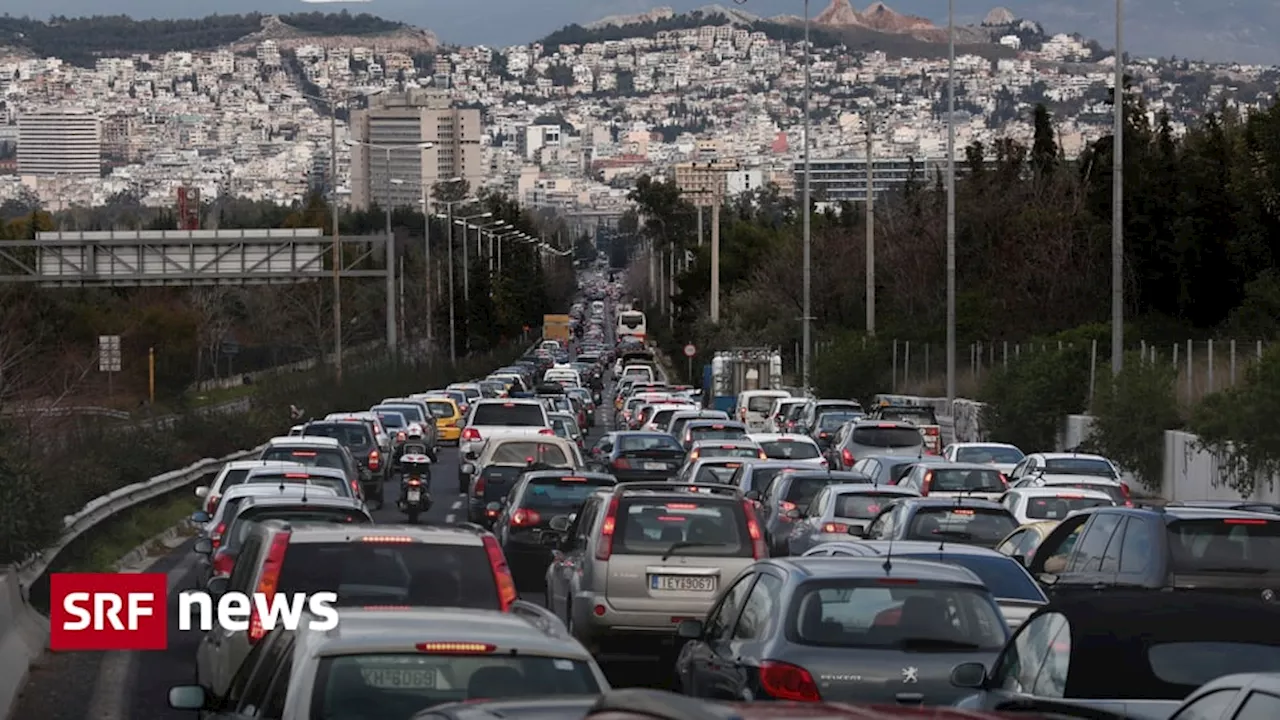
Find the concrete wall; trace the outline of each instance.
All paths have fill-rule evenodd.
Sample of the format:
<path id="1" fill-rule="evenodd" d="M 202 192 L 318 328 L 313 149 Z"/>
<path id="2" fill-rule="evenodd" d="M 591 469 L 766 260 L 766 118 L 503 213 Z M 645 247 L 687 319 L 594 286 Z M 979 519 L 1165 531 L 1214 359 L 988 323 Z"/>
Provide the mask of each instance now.
<path id="1" fill-rule="evenodd" d="M 31 663 L 39 657 L 47 643 L 49 630 L 48 621 L 25 602 L 17 575 L 13 573 L 8 573 L 0 577 L 0 718 L 8 718 L 16 704 L 17 696 L 25 684 Z"/>

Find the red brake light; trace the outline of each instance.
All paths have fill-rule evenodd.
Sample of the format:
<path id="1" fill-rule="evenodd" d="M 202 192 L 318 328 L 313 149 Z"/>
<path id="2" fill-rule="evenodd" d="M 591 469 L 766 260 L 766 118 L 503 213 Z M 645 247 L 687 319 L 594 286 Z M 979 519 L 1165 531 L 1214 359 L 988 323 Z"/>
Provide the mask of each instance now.
<path id="1" fill-rule="evenodd" d="M 205 512 L 210 515 L 214 514 L 221 496 L 215 495 L 209 495 L 206 501 L 206 507 Z"/>
<path id="2" fill-rule="evenodd" d="M 925 473 L 921 490 L 921 495 L 926 497 L 929 493 L 934 475 L 933 471 L 931 470 Z"/>
<path id="3" fill-rule="evenodd" d="M 664 506 L 670 510 L 696 510 L 698 506 L 692 503 L 668 503 Z"/>
<path id="4" fill-rule="evenodd" d="M 932 436 L 938 436 L 940 433 L 939 428 L 935 427 L 927 427 L 925 430 L 927 435 Z"/>
<path id="5" fill-rule="evenodd" d="M 1006 487 L 1008 486 L 1008 480 L 1007 476 L 1003 473 L 999 473 L 998 476 L 1002 484 Z"/>
<path id="6" fill-rule="evenodd" d="M 743 506 L 744 514 L 746 518 L 748 534 L 752 542 L 753 559 L 758 560 L 764 559 L 768 557 L 768 551 L 756 515 L 753 502 L 749 500 L 743 500 Z"/>
<path id="7" fill-rule="evenodd" d="M 848 525 L 841 523 L 833 523 L 829 522 L 824 524 L 822 527 L 822 533 L 848 533 Z"/>
<path id="8" fill-rule="evenodd" d="M 479 431 L 472 427 L 467 427 L 462 432 L 462 440 L 470 442 L 480 441 L 482 438 Z"/>
<path id="9" fill-rule="evenodd" d="M 235 558 L 224 552 L 219 552 L 214 555 L 212 563 L 213 576 L 229 576 L 234 569 Z"/>
<path id="10" fill-rule="evenodd" d="M 587 479 L 585 477 L 572 476 L 560 477 L 560 480 L 564 482 L 571 482 L 573 483 L 586 482 Z"/>
<path id="11" fill-rule="evenodd" d="M 314 457 L 318 454 L 312 451 L 294 451 L 290 454 L 295 457 Z"/>
<path id="12" fill-rule="evenodd" d="M 1059 494 L 1055 496 L 1060 499 L 1084 499 L 1084 495 L 1073 495 Z"/>
<path id="13" fill-rule="evenodd" d="M 856 459 L 849 449 L 843 448 L 841 451 L 841 460 L 845 467 L 851 467 L 856 463 Z"/>
<path id="14" fill-rule="evenodd" d="M 820 702 L 820 694 L 811 674 L 803 668 L 784 662 L 765 660 L 760 663 L 758 676 L 761 687 L 769 697 L 777 700 L 803 702 Z"/>
<path id="15" fill-rule="evenodd" d="M 629 469 L 630 465 L 629 461 L 624 458 L 618 458 L 613 461 L 612 465 L 616 469 Z"/>
<path id="16" fill-rule="evenodd" d="M 601 529 L 601 538 L 595 556 L 599 560 L 607 560 L 611 557 L 613 536 L 616 526 L 616 520 L 619 501 L 619 497 L 615 495 L 610 501 Z"/>
<path id="17" fill-rule="evenodd" d="M 394 536 L 388 535 L 386 536 L 364 536 L 360 538 L 360 542 L 369 543 L 394 544 L 406 544 L 413 543 L 414 539 L 410 536 Z"/>
<path id="18" fill-rule="evenodd" d="M 784 511 L 788 511 L 797 509 L 797 507 L 794 503 L 787 501 L 780 501 L 779 506 L 780 510 Z"/>
<path id="19" fill-rule="evenodd" d="M 218 524 L 214 530 L 210 535 L 211 544 L 212 548 L 216 550 L 220 546 L 222 537 L 227 528 L 227 524 L 224 522 Z"/>
<path id="20" fill-rule="evenodd" d="M 470 654 L 491 653 L 496 650 L 496 646 L 492 644 L 467 642 L 427 642 L 414 645 L 419 652 L 438 654 Z"/>
<path id="21" fill-rule="evenodd" d="M 291 535 L 289 531 L 283 531 L 274 536 L 264 561 L 258 586 L 256 591 L 261 594 L 268 600 L 272 599 L 276 590 Z M 265 636 L 266 632 L 260 617 L 255 609 L 250 616 L 249 637 L 250 644 L 256 644 Z"/>
<path id="22" fill-rule="evenodd" d="M 405 441 L 407 437 L 405 432 L 398 432 L 397 435 L 397 440 L 401 442 Z"/>
<path id="23" fill-rule="evenodd" d="M 975 511 L 971 509 L 963 508 L 956 508 L 951 511 L 953 515 L 973 516 L 975 515 Z"/>
<path id="24" fill-rule="evenodd" d="M 489 559 L 499 594 L 500 607 L 501 611 L 507 611 L 517 598 L 517 590 L 511 573 L 503 553 L 495 537 L 488 535 L 482 540 Z"/>
<path id="25" fill-rule="evenodd" d="M 540 514 L 535 511 L 522 508 L 515 510 L 510 521 L 512 527 L 529 527 L 538 525 L 541 521 Z"/>
<path id="26" fill-rule="evenodd" d="M 368 457 L 368 461 L 369 469 L 373 471 L 379 470 L 381 457 L 379 451 L 375 449 L 370 451 Z"/>
<path id="27" fill-rule="evenodd" d="M 309 479 L 310 477 L 309 473 L 285 473 L 284 476 L 287 479 Z"/>
<path id="28" fill-rule="evenodd" d="M 550 428 L 544 428 L 538 431 L 538 435 L 555 436 L 554 430 Z"/>
<path id="29" fill-rule="evenodd" d="M 1230 525 L 1264 525 L 1268 524 L 1268 520 L 1247 518 L 1226 518 L 1223 522 Z"/>
<path id="30" fill-rule="evenodd" d="M 411 478 L 407 483 L 408 485 L 413 486 L 421 486 L 421 481 L 416 478 Z"/>
<path id="31" fill-rule="evenodd" d="M 486 484 L 485 477 L 481 476 L 476 479 L 473 494 L 477 497 L 481 497 L 484 495 Z"/>
<path id="32" fill-rule="evenodd" d="M 824 431 L 819 433 L 819 437 L 820 439 L 824 439 L 829 437 L 829 433 L 828 433 Z"/>
<path id="33" fill-rule="evenodd" d="M 882 429 L 892 429 L 898 426 L 893 423 L 881 423 L 876 426 Z"/>

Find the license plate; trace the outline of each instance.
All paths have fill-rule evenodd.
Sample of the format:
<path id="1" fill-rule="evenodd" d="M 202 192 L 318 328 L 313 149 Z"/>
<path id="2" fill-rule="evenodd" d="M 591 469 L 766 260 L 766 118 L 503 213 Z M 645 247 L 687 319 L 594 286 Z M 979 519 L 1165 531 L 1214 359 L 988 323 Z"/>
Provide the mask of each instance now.
<path id="1" fill-rule="evenodd" d="M 712 576 L 692 576 L 650 575 L 650 588 L 654 590 L 667 591 L 700 592 L 715 592 L 718 579 Z"/>
<path id="2" fill-rule="evenodd" d="M 406 498 L 407 502 L 415 503 L 420 501 L 421 494 L 420 490 L 416 489 L 411 489 L 407 491 Z"/>
<path id="3" fill-rule="evenodd" d="M 384 689 L 434 689 L 436 685 L 436 675 L 435 670 L 383 669 L 364 669 L 361 671 L 365 683 L 372 687 Z"/>
<path id="4" fill-rule="evenodd" d="M 655 462 L 647 462 L 643 464 L 645 470 L 659 471 L 668 469 L 667 463 Z"/>

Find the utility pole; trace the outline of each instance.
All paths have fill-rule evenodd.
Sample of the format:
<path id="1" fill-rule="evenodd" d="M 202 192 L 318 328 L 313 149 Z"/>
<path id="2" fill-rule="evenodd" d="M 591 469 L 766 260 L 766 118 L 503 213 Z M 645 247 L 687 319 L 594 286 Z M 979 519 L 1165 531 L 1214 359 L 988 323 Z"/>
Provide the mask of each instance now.
<path id="1" fill-rule="evenodd" d="M 385 150 L 386 185 L 385 206 L 385 222 L 386 240 L 385 244 L 386 266 L 386 341 L 388 351 L 394 359 L 399 359 L 398 350 L 396 300 L 396 265 L 391 206 L 391 159 L 392 147 L 388 146 Z"/>
<path id="2" fill-rule="evenodd" d="M 1123 366 L 1124 333 L 1123 324 L 1124 317 L 1123 240 L 1123 172 L 1124 168 L 1123 137 L 1124 66 L 1122 45 L 1123 29 L 1123 0 L 1116 0 L 1115 5 L 1116 16 L 1115 21 L 1116 33 L 1114 67 L 1115 72 L 1113 146 L 1112 173 L 1113 177 L 1112 238 L 1112 345 L 1111 349 L 1113 373 L 1118 374 Z"/>
<path id="3" fill-rule="evenodd" d="M 717 172 L 714 176 L 716 185 L 713 191 L 711 217 L 711 263 L 710 318 L 712 323 L 719 323 L 720 319 L 720 213 L 721 193 L 718 181 L 724 176 Z"/>
<path id="4" fill-rule="evenodd" d="M 946 265 L 947 300 L 946 357 L 946 386 L 948 405 L 955 400 L 956 392 L 956 254 L 955 201 L 955 95 L 954 91 L 955 75 L 955 45 L 954 0 L 948 0 L 948 96 L 947 175 Z"/>
<path id="5" fill-rule="evenodd" d="M 803 296 L 802 341 L 803 349 L 802 384 L 807 391 L 811 386 L 811 325 L 812 319 L 811 296 L 811 216 L 810 111 L 811 77 L 810 15 L 810 0 L 804 0 L 804 78 L 803 101 L 803 160 L 804 176 L 802 197 L 803 231 L 803 275 L 802 292 Z"/>
<path id="6" fill-rule="evenodd" d="M 342 262 L 342 255 L 340 245 L 340 216 L 338 186 L 337 134 L 336 117 L 336 92 L 330 98 L 330 149 L 331 153 L 330 176 L 332 211 L 332 273 L 333 301 L 332 316 L 334 342 L 333 351 L 336 384 L 341 385 L 343 376 L 341 285 L 340 277 Z"/>
<path id="7" fill-rule="evenodd" d="M 866 266 L 865 279 L 866 331 L 868 336 L 874 337 L 876 330 L 875 240 L 874 229 L 874 193 L 873 146 L 873 129 L 869 114 L 866 126 L 866 184 L 867 192 L 865 206 L 865 244 Z"/>

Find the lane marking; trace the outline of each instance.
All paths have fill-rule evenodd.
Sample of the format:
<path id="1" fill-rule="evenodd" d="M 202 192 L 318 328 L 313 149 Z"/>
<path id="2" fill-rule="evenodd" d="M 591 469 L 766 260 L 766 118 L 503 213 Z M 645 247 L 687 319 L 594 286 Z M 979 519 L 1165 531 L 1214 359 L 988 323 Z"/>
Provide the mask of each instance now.
<path id="1" fill-rule="evenodd" d="M 452 502 L 451 509 L 456 510 L 461 508 L 462 506 L 462 501 L 459 500 Z"/>
<path id="2" fill-rule="evenodd" d="M 451 513 L 445 516 L 445 524 L 454 524 L 456 520 L 456 516 Z"/>

